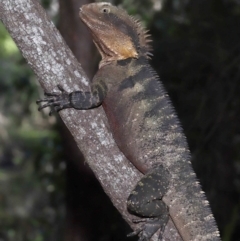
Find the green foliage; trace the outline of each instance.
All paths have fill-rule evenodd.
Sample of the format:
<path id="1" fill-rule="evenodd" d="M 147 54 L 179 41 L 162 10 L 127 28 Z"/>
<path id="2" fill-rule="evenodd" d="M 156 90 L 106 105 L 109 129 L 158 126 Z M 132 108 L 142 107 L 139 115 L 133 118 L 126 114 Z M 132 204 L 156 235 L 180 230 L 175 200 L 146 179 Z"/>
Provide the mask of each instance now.
<path id="1" fill-rule="evenodd" d="M 8 34 L 6 30 L 2 24 L 0 24 L 0 56 L 2 57 L 10 55 L 18 52 L 18 50 L 15 44 Z"/>
<path id="2" fill-rule="evenodd" d="M 54 118 L 49 120 L 43 117 L 43 115 L 37 111 L 36 99 L 39 98 L 39 93 L 35 78 L 27 65 L 21 56 L 13 42 L 2 25 L 0 25 L 0 120 L 0 239 L 6 240 L 21 241 L 62 240 L 62 233 L 63 219 L 65 211 L 63 199 L 64 195 L 63 191 L 65 186 L 64 178 L 65 164 L 64 160 L 61 158 L 62 154 L 60 138 L 58 132 L 51 128 Z"/>

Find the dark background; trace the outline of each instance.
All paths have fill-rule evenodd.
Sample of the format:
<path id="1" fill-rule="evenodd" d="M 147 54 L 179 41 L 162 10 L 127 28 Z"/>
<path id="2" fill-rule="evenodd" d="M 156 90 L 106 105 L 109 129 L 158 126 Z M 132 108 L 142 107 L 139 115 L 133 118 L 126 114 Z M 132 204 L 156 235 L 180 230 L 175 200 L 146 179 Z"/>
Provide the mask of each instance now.
<path id="1" fill-rule="evenodd" d="M 114 1 L 123 6 L 129 13 L 138 17 L 150 31 L 153 41 L 153 57 L 152 64 L 160 76 L 172 100 L 185 131 L 192 154 L 192 159 L 194 168 L 210 203 L 224 241 L 240 241 L 240 75 L 240 2 L 236 0 L 186 0 L 142 1 Z M 0 241 L 41 241 L 45 240 L 86 241 L 98 240 L 102 241 L 135 240 L 125 237 L 130 230 L 104 193 L 76 147 L 74 142 L 58 116 L 48 117 L 47 112 L 39 114 L 35 102 L 42 94 L 35 77 L 14 45 L 3 26 L 0 24 Z M 43 4 L 90 78 L 96 73 L 99 56 L 85 27 L 78 18 L 78 8 L 87 1 L 79 0 L 44 0 Z"/>

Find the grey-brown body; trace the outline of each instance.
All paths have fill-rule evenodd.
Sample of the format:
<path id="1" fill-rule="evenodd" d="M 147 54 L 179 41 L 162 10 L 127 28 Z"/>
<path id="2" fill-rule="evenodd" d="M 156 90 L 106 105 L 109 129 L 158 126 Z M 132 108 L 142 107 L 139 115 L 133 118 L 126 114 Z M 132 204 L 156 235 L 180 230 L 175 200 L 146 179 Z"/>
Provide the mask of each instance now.
<path id="1" fill-rule="evenodd" d="M 159 80 L 145 58 L 139 59 L 131 59 L 119 61 L 105 66 L 99 70 L 94 79 L 94 85 L 99 79 L 103 79 L 108 89 L 105 97 L 103 101 L 103 106 L 107 116 L 114 138 L 120 149 L 125 155 L 140 171 L 144 173 L 151 168 L 154 163 L 161 163 L 168 167 L 176 158 L 176 152 L 183 157 L 189 159 L 189 154 L 184 136 L 180 127 L 176 116 L 171 105 L 168 97 Z M 108 74 L 112 71 L 112 75 Z"/>
<path id="2" fill-rule="evenodd" d="M 143 229 L 133 232 L 140 235 L 139 241 L 149 240 L 159 228 L 162 233 L 170 215 L 184 241 L 220 241 L 220 236 L 208 203 L 192 169 L 189 152 L 185 137 L 169 98 L 156 74 L 148 63 L 149 51 L 145 34 L 139 24 L 124 11 L 107 3 L 94 3 L 82 6 L 80 17 L 92 32 L 94 41 L 102 56 L 99 69 L 94 78 L 89 92 L 76 91 L 69 94 L 64 91 L 60 94 L 52 93 L 43 101 L 48 102 L 39 109 L 52 105 L 58 111 L 65 108 L 88 109 L 96 107 L 102 104 L 108 118 L 109 124 L 115 140 L 122 153 L 145 175 L 138 183 L 129 197 L 127 203 L 128 210 L 135 215 L 148 219 Z"/>
<path id="3" fill-rule="evenodd" d="M 153 168 L 154 164 L 161 164 L 163 168 L 167 169 L 170 174 L 170 184 L 167 193 L 164 195 L 163 200 L 169 208 L 169 212 L 172 219 L 177 226 L 180 233 L 184 240 L 193 240 L 197 241 L 210 240 L 220 240 L 219 234 L 212 214 L 210 210 L 209 205 L 192 169 L 188 147 L 177 117 L 168 97 L 159 79 L 148 63 L 147 58 L 140 58 L 120 61 L 107 65 L 99 70 L 94 79 L 94 85 L 100 79 L 104 79 L 108 89 L 106 96 L 103 102 L 103 106 L 107 115 L 114 138 L 120 149 L 124 154 L 141 172 L 145 173 Z"/>

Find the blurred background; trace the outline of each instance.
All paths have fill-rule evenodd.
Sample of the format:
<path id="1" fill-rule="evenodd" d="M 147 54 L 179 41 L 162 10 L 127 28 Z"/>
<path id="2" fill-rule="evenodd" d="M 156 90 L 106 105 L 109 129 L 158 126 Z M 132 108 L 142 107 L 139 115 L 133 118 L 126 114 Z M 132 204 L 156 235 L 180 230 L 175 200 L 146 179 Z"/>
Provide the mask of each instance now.
<path id="1" fill-rule="evenodd" d="M 210 203 L 224 241 L 240 241 L 240 0 L 122 0 L 116 1 L 112 4 L 119 4 L 131 14 L 139 18 L 150 31 L 153 39 L 153 53 L 152 64 L 160 76 L 172 100 L 185 131 L 192 154 L 192 159 L 194 168 Z M 104 241 L 137 240 L 125 236 L 131 230 L 118 213 L 102 190 L 68 132 L 57 115 L 51 117 L 47 116 L 48 110 L 42 113 L 38 112 L 35 102 L 43 93 L 34 76 L 5 29 L 0 24 L 0 241 L 91 241 L 95 240 Z M 88 2 L 84 0 L 41 0 L 42 4 L 62 34 L 69 46 L 81 63 L 90 78 L 92 78 L 97 69 L 99 55 L 92 43 L 90 35 L 79 19 L 78 12 L 80 6 Z"/>

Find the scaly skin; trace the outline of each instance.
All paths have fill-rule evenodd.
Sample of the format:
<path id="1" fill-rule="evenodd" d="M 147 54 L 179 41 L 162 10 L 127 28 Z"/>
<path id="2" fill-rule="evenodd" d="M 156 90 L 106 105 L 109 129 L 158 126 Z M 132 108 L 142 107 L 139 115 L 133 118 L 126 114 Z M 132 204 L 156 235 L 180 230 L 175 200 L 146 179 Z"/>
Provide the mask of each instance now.
<path id="1" fill-rule="evenodd" d="M 145 222 L 142 228 L 129 235 L 139 234 L 139 241 L 149 240 L 156 231 L 160 229 L 159 241 L 170 215 L 184 241 L 201 241 L 205 240 L 220 241 L 219 233 L 204 194 L 201 190 L 191 166 L 189 150 L 181 127 L 168 97 L 160 81 L 148 62 L 149 52 L 148 40 L 144 30 L 137 21 L 131 17 L 123 10 L 108 3 L 94 3 L 83 6 L 80 10 L 80 17 L 89 28 L 93 36 L 94 41 L 102 57 L 98 71 L 93 79 L 90 92 L 83 92 L 79 91 L 68 94 L 62 89 L 60 94 L 53 93 L 38 102 L 47 102 L 40 109 L 53 105 L 56 111 L 66 108 L 89 109 L 102 105 L 107 115 L 110 127 L 117 145 L 127 158 L 145 175 L 138 183 L 128 198 L 127 207 L 130 212 L 140 217 Z"/>

